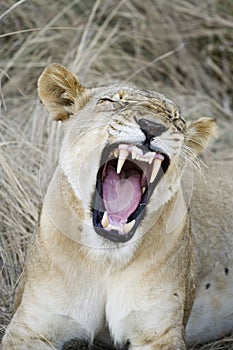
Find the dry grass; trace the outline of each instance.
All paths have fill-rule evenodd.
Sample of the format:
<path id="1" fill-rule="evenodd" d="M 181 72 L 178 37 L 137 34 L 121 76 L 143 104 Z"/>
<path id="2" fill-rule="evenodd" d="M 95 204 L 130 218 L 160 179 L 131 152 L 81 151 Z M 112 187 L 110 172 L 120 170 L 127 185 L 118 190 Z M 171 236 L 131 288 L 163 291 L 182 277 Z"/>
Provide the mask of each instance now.
<path id="1" fill-rule="evenodd" d="M 1 205 L 0 224 L 0 323 L 3 329 L 10 319 L 12 308 L 12 292 L 22 269 L 27 244 L 36 228 L 38 209 L 44 185 L 54 163 L 60 146 L 60 126 L 51 122 L 37 101 L 36 92 L 36 81 L 43 68 L 51 62 L 60 62 L 66 65 L 79 75 L 83 83 L 89 86 L 99 85 L 118 80 L 126 80 L 140 86 L 160 91 L 168 96 L 182 106 L 183 114 L 191 118 L 201 115 L 211 115 L 217 117 L 220 128 L 219 137 L 211 149 L 222 154 L 233 145 L 232 135 L 233 127 L 232 85 L 233 61 L 233 5 L 232 0 L 212 0 L 200 2 L 199 0 L 126 0 L 121 1 L 111 0 L 68 1 L 64 0 L 7 0 L 0 3 L 0 88 L 1 106 L 0 129 L 0 160 L 1 164 L 0 187 Z M 211 345 L 201 346 L 202 350 L 212 349 L 219 350 L 233 349 L 233 340 L 225 339 Z M 225 157 L 232 154 L 225 152 Z"/>

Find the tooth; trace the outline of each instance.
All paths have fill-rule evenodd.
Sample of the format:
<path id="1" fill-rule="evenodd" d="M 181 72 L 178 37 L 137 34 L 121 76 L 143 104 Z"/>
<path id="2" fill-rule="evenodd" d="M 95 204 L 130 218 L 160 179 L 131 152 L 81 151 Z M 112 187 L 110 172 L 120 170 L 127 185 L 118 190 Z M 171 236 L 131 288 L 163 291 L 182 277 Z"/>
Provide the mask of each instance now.
<path id="1" fill-rule="evenodd" d="M 159 171 L 161 164 L 162 160 L 161 160 L 157 158 L 155 158 L 154 161 L 151 175 L 150 182 L 151 184 L 154 181 Z"/>
<path id="2" fill-rule="evenodd" d="M 123 229 L 124 233 L 126 234 L 130 232 L 133 227 L 135 223 L 135 220 L 132 221 L 126 224 L 124 224 Z"/>
<path id="3" fill-rule="evenodd" d="M 131 155 L 132 159 L 135 159 L 136 158 L 136 154 L 132 149 L 132 151 Z"/>
<path id="4" fill-rule="evenodd" d="M 108 218 L 107 211 L 105 211 L 102 219 L 102 223 L 101 221 L 103 228 L 104 228 L 108 227 L 109 223 Z"/>
<path id="5" fill-rule="evenodd" d="M 128 150 L 120 149 L 119 154 L 117 168 L 117 174 L 120 174 L 122 167 L 129 154 L 129 151 Z"/>
<path id="6" fill-rule="evenodd" d="M 118 158 L 119 152 L 120 151 L 116 149 L 115 151 L 114 149 L 114 153 L 113 153 L 115 158 Z"/>
<path id="7" fill-rule="evenodd" d="M 143 195 L 146 189 L 146 187 L 143 187 L 142 189 L 142 193 Z"/>
<path id="8" fill-rule="evenodd" d="M 123 233 L 122 228 L 122 227 L 115 226 L 110 224 L 108 227 L 110 230 L 115 230 L 119 232 L 119 233 Z"/>
<path id="9" fill-rule="evenodd" d="M 119 149 L 123 149 L 128 150 L 130 149 L 130 145 L 126 144 L 120 144 L 119 147 Z"/>
<path id="10" fill-rule="evenodd" d="M 148 163 L 151 164 L 152 164 L 152 163 L 154 159 L 154 157 L 150 157 L 148 160 Z"/>
<path id="11" fill-rule="evenodd" d="M 154 158 L 156 154 L 155 152 L 148 152 L 144 154 L 144 156 L 149 157 L 153 157 Z"/>
<path id="12" fill-rule="evenodd" d="M 132 146 L 132 149 L 130 149 L 139 155 L 143 155 L 143 153 L 141 149 L 136 146 Z"/>

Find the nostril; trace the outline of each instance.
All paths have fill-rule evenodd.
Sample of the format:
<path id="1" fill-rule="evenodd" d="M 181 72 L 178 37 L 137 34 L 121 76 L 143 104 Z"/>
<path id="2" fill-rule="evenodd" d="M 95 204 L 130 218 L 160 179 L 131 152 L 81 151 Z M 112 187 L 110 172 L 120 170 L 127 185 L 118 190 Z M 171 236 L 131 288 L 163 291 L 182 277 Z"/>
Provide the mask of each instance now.
<path id="1" fill-rule="evenodd" d="M 149 140 L 152 138 L 160 135 L 168 129 L 163 125 L 160 123 L 159 123 L 142 118 L 143 119 L 138 120 L 138 124 L 148 140 Z"/>

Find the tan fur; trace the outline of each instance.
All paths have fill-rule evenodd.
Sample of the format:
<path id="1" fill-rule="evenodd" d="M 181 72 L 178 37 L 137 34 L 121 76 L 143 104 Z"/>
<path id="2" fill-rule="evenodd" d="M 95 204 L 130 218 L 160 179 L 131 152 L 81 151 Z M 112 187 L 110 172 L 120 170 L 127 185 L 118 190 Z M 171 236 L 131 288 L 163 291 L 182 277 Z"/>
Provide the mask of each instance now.
<path id="1" fill-rule="evenodd" d="M 63 66 L 55 64 L 46 68 L 38 82 L 39 96 L 54 119 L 64 121 L 65 134 L 57 168 L 54 173 L 45 196 L 37 235 L 31 248 L 18 294 L 17 310 L 3 338 L 3 350 L 52 349 L 61 349 L 64 342 L 75 337 L 90 340 L 99 339 L 107 341 L 109 332 L 114 343 L 119 345 L 129 341 L 131 350 L 142 349 L 148 350 L 163 349 L 177 350 L 186 349 L 185 343 L 192 344 L 213 339 L 231 331 L 233 323 L 232 307 L 233 293 L 232 262 L 233 256 L 232 229 L 232 201 L 233 181 L 228 179 L 228 171 L 233 165 L 215 164 L 206 171 L 204 177 L 200 177 L 194 169 L 198 163 L 196 156 L 202 152 L 215 128 L 215 122 L 210 118 L 202 118 L 186 125 L 180 115 L 176 106 L 162 95 L 154 92 L 141 90 L 122 84 L 87 90 L 81 86 L 79 80 Z M 102 151 L 107 144 L 117 143 L 138 144 L 143 141 L 144 135 L 137 123 L 141 118 L 165 125 L 165 132 L 151 139 L 151 147 L 165 149 L 170 159 L 168 170 L 157 185 L 146 207 L 146 212 L 133 237 L 126 243 L 116 243 L 97 235 L 93 227 L 91 206 Z"/>
<path id="2" fill-rule="evenodd" d="M 70 115 L 75 113 L 85 105 L 87 97 L 85 93 L 85 89 L 80 83 L 77 77 L 74 75 L 67 69 L 63 65 L 53 64 L 48 67 L 40 78 L 38 82 L 38 92 L 41 100 L 49 109 L 51 114 L 55 120 L 64 120 L 68 119 Z"/>

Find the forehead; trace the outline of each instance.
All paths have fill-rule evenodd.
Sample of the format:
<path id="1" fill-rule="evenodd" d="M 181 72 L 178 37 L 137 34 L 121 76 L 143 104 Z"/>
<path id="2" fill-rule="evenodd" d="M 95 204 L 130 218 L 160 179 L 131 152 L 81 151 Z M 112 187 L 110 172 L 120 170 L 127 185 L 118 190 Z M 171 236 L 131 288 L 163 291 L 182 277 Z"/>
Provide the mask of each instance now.
<path id="1" fill-rule="evenodd" d="M 180 115 L 178 107 L 170 100 L 163 95 L 157 92 L 151 90 L 139 89 L 135 87 L 121 84 L 114 84 L 116 85 L 103 86 L 105 87 L 95 89 L 98 98 L 103 99 L 105 98 L 124 103 L 144 105 L 152 109 L 156 109 L 159 112 L 164 112 L 170 115 L 171 118 L 177 119 Z"/>

